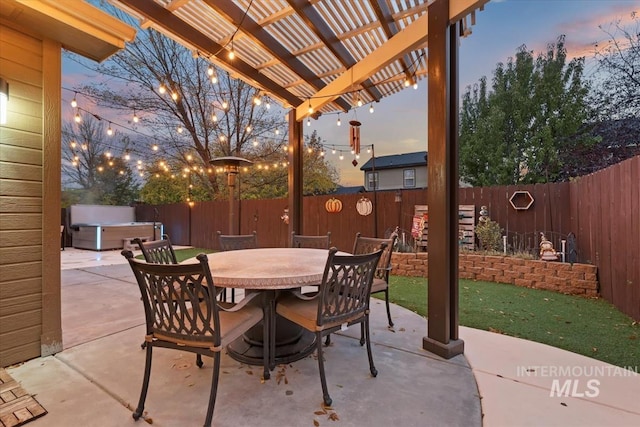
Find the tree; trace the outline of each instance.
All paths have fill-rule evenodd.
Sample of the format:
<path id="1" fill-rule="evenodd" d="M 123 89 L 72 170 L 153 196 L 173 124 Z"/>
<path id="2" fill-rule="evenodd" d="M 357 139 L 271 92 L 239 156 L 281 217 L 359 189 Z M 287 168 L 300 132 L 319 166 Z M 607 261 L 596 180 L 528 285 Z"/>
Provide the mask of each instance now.
<path id="1" fill-rule="evenodd" d="M 592 144 L 595 138 L 588 136 L 588 129 L 583 125 L 593 117 L 587 102 L 589 84 L 583 80 L 584 58 L 574 59 L 567 64 L 563 37 L 559 37 L 556 44 L 548 44 L 547 51 L 536 56 L 523 45 L 519 48 L 514 59 L 510 57 L 506 64 L 499 63 L 494 73 L 492 91 L 488 91 L 485 77 L 463 94 L 460 118 L 460 174 L 462 179 L 476 186 L 550 182 L 556 179 L 562 166 L 560 151 L 571 150 L 577 145 Z M 580 134 L 584 138 L 568 138 Z"/>
<path id="2" fill-rule="evenodd" d="M 286 164 L 286 153 L 283 149 L 287 140 L 285 114 L 280 108 L 271 108 L 268 95 L 212 66 L 200 54 L 192 52 L 152 29 L 143 29 L 138 26 L 138 37 L 104 64 L 95 64 L 82 61 L 83 65 L 100 74 L 111 77 L 108 85 L 94 82 L 79 89 L 95 98 L 99 106 L 123 114 L 137 113 L 140 122 L 132 124 L 134 129 L 151 133 L 159 150 L 152 152 L 148 144 L 134 148 L 142 155 L 155 160 L 155 165 L 146 165 L 148 171 L 158 171 L 160 161 L 191 168 L 190 177 L 207 190 L 208 199 L 227 198 L 226 180 L 210 166 L 211 158 L 223 156 L 243 157 L 263 165 Z M 262 197 L 277 197 L 283 194 L 282 178 L 286 179 L 286 167 L 275 173 L 271 167 L 262 176 L 241 181 L 245 187 L 250 183 L 262 187 L 244 191 L 247 195 L 253 193 Z M 112 9 L 116 16 L 137 26 L 132 20 L 117 9 Z"/>
<path id="3" fill-rule="evenodd" d="M 78 123 L 64 122 L 62 136 L 62 168 L 64 188 L 69 192 L 64 198 L 71 203 L 122 205 L 130 205 L 137 197 L 137 186 L 134 175 L 125 159 L 113 156 L 105 139 L 106 132 L 104 123 L 94 116 L 85 114 Z M 126 148 L 129 140 L 116 132 L 112 135 L 106 137 L 118 140 L 117 144 Z"/>
<path id="4" fill-rule="evenodd" d="M 606 34 L 608 39 L 595 45 L 595 58 L 597 62 L 597 67 L 594 79 L 596 83 L 593 100 L 601 119 L 622 119 L 640 116 L 640 16 L 634 11 L 630 15 L 630 21 L 625 25 L 622 19 L 615 20 L 606 27 L 602 26 L 598 27 Z"/>

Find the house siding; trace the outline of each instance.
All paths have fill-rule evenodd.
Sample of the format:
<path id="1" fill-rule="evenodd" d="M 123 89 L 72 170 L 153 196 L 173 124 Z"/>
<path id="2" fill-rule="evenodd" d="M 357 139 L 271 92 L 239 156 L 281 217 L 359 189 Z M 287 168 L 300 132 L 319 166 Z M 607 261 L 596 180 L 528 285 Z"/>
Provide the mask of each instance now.
<path id="1" fill-rule="evenodd" d="M 60 83 L 61 73 L 60 44 L 31 35 L 29 31 L 1 22 L 0 27 L 0 67 L 3 77 L 9 81 L 10 87 L 7 124 L 0 127 L 0 367 L 59 351 L 62 347 L 60 317 L 59 219 L 60 197 Z"/>

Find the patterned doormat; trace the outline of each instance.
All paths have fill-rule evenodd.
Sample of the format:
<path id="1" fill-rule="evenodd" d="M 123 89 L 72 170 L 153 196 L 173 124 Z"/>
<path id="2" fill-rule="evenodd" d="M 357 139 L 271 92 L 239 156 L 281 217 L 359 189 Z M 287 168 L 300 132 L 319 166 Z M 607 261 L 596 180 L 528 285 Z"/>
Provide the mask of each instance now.
<path id="1" fill-rule="evenodd" d="M 48 413 L 47 411 L 13 379 L 4 369 L 0 368 L 0 427 L 16 427 L 27 423 Z"/>

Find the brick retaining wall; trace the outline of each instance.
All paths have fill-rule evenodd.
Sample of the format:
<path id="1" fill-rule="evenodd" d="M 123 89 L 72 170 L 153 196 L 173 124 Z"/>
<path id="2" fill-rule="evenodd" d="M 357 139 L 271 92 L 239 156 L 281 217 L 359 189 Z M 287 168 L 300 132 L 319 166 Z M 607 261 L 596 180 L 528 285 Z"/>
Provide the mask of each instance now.
<path id="1" fill-rule="evenodd" d="M 598 296 L 598 289 L 597 270 L 596 266 L 588 264 L 574 264 L 525 259 L 503 256 L 492 256 L 465 254 L 461 253 L 459 257 L 459 278 L 511 284 L 518 286 L 540 289 L 544 289 L 572 295 Z M 392 274 L 401 276 L 422 277 L 428 277 L 428 253 L 397 253 L 392 254 Z"/>

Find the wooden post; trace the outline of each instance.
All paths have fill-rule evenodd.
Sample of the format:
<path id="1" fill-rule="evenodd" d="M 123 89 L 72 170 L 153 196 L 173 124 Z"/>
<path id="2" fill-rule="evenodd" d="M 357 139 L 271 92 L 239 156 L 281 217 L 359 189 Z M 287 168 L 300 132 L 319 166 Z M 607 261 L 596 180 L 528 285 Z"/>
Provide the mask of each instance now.
<path id="1" fill-rule="evenodd" d="M 458 42 L 457 23 L 449 26 L 449 0 L 436 0 L 428 9 L 429 52 L 428 71 L 428 194 L 429 218 L 428 323 L 428 336 L 423 338 L 423 348 L 447 359 L 464 352 L 464 344 L 458 337 L 458 247 L 457 192 L 458 188 L 457 167 L 457 46 Z"/>
<path id="2" fill-rule="evenodd" d="M 303 159 L 302 122 L 297 121 L 296 116 L 296 109 L 290 110 L 288 120 L 289 126 L 288 139 L 289 137 L 288 154 L 289 165 L 288 170 L 288 204 L 289 214 L 288 237 L 294 231 L 299 234 L 304 234 L 303 225 L 302 208 L 303 186 L 303 175 L 302 171 L 303 167 Z"/>

